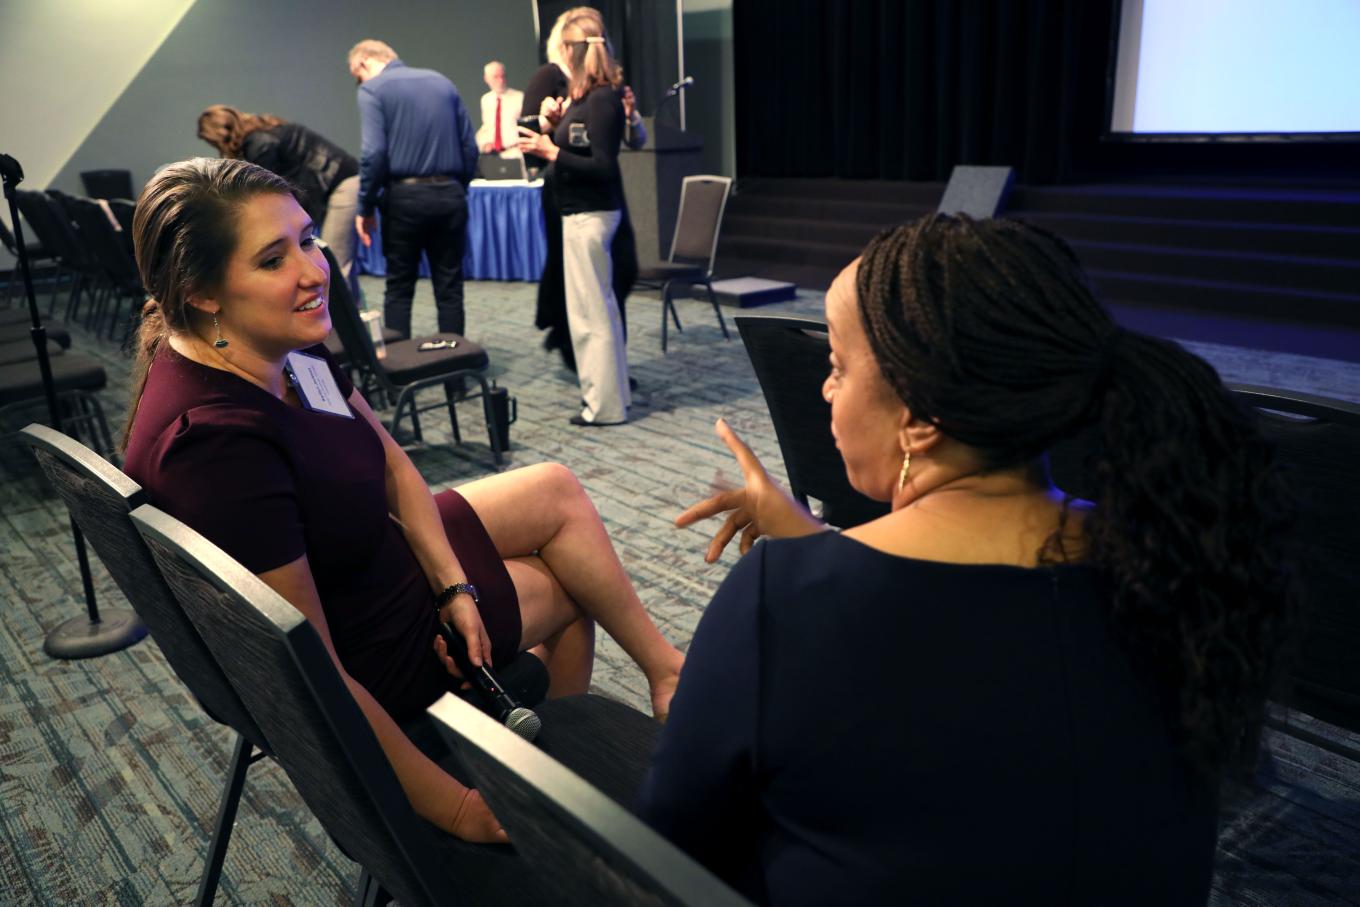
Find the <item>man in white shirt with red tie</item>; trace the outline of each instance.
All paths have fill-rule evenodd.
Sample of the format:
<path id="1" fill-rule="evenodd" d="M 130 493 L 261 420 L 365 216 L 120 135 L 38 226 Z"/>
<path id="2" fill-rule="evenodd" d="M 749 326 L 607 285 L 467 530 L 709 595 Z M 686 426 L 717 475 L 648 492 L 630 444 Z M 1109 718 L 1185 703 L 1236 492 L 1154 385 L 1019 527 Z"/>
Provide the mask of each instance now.
<path id="1" fill-rule="evenodd" d="M 505 67 L 500 61 L 491 61 L 484 66 L 484 81 L 490 90 L 481 97 L 481 114 L 482 124 L 476 135 L 476 140 L 483 154 L 497 153 L 504 157 L 517 157 L 520 153 L 517 149 L 517 121 L 520 115 L 523 101 L 523 92 L 506 86 Z"/>

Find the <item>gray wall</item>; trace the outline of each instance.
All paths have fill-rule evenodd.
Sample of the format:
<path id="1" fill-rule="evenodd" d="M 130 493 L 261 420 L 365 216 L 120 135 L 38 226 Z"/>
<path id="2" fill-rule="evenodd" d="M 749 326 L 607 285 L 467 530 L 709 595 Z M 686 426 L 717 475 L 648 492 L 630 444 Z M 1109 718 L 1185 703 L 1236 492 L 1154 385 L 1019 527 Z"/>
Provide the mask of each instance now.
<path id="1" fill-rule="evenodd" d="M 731 0 L 685 0 L 683 17 L 685 70 L 696 79 L 694 85 L 687 91 L 686 124 L 689 131 L 696 132 L 705 139 L 704 168 L 706 172 L 735 177 L 735 131 Z"/>
<path id="2" fill-rule="evenodd" d="M 530 0 L 489 4 L 472 0 L 336 0 L 300 3 L 271 0 L 198 0 L 53 180 L 51 186 L 80 193 L 79 171 L 107 167 L 131 169 L 136 189 L 163 163 L 217 152 L 196 137 L 196 115 L 209 104 L 222 103 L 303 123 L 357 154 L 360 133 L 353 81 L 346 69 L 346 52 L 359 39 L 371 37 L 389 42 L 408 65 L 438 69 L 455 82 L 477 126 L 482 64 L 494 57 L 506 62 L 513 83 L 524 81 L 536 65 Z"/>

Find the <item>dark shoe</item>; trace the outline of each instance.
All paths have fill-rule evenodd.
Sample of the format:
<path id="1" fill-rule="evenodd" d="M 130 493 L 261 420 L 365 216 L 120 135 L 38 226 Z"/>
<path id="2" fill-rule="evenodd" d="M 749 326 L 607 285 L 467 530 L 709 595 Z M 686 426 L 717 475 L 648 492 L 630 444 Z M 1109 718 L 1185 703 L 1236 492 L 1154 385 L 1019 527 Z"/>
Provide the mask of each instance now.
<path id="1" fill-rule="evenodd" d="M 606 427 L 625 424 L 624 422 L 596 422 L 587 420 L 582 416 L 578 414 L 569 418 L 569 423 L 576 426 L 591 427 Z"/>
<path id="2" fill-rule="evenodd" d="M 639 386 L 636 379 L 630 376 L 628 380 L 629 387 L 631 391 L 637 391 Z"/>

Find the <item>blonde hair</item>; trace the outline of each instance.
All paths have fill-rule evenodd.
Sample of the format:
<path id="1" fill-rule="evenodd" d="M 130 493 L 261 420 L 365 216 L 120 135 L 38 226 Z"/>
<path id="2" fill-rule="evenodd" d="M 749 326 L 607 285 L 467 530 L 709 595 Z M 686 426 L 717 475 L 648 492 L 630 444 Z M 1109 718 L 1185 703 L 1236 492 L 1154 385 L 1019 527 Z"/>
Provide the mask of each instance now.
<path id="1" fill-rule="evenodd" d="M 382 63 L 387 63 L 399 57 L 392 47 L 381 41 L 374 39 L 364 39 L 353 46 L 347 54 L 347 63 L 352 67 L 358 59 L 372 59 Z"/>
<path id="2" fill-rule="evenodd" d="M 546 45 L 546 55 L 549 62 L 560 66 L 564 61 L 562 35 L 563 30 L 567 24 L 574 19 L 581 17 L 588 17 L 594 19 L 599 26 L 601 35 L 605 31 L 603 17 L 599 10 L 588 6 L 576 6 L 568 9 L 558 16 L 550 31 Z"/>
<path id="3" fill-rule="evenodd" d="M 284 121 L 270 114 L 254 114 L 241 111 L 228 105 L 217 104 L 207 107 L 200 113 L 197 123 L 199 137 L 217 149 L 223 158 L 241 158 L 244 139 L 253 132 L 282 125 Z"/>
<path id="4" fill-rule="evenodd" d="M 579 100 L 595 88 L 606 85 L 616 88 L 622 84 L 622 71 L 610 52 L 601 21 L 595 17 L 584 15 L 570 20 L 562 30 L 562 43 L 568 49 L 570 70 L 568 92 L 572 99 Z"/>

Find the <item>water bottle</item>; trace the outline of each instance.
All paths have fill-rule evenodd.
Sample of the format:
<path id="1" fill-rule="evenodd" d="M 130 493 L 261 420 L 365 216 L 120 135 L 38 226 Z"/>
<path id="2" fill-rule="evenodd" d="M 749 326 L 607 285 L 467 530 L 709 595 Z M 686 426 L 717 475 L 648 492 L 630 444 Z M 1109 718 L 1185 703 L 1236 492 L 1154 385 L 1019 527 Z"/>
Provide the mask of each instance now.
<path id="1" fill-rule="evenodd" d="M 365 324 L 377 358 L 381 360 L 385 358 L 385 342 L 383 336 L 382 314 L 378 311 L 362 311 L 359 316 Z"/>

